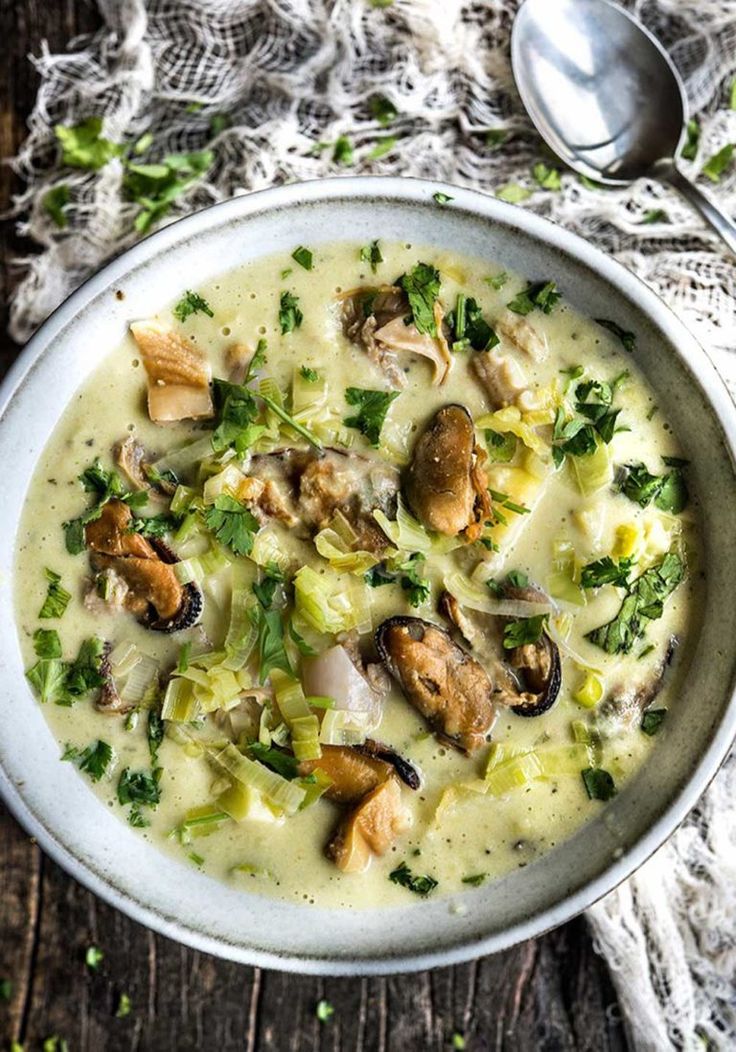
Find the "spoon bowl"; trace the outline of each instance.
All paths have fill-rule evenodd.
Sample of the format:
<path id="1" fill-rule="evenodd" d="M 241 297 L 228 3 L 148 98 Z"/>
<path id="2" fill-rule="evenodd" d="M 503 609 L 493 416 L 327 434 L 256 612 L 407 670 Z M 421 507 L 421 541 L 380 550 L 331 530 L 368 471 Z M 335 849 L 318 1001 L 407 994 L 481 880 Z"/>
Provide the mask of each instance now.
<path id="1" fill-rule="evenodd" d="M 633 16 L 609 0 L 525 0 L 517 15 L 512 32 L 511 51 L 512 68 L 521 99 L 542 138 L 567 166 L 584 176 L 607 185 L 620 186 L 646 176 L 668 183 L 682 193 L 736 253 L 736 227 L 703 193 L 684 176 L 675 163 L 688 114 L 684 86 L 666 50 Z"/>

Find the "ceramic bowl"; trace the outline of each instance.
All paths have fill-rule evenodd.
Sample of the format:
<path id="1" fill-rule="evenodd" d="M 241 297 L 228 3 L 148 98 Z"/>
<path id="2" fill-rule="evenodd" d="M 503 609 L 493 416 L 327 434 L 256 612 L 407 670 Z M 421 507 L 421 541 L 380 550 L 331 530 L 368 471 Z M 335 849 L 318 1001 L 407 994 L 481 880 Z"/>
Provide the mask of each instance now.
<path id="1" fill-rule="evenodd" d="M 451 202 L 439 207 L 432 194 L 449 188 L 422 181 L 374 178 L 346 178 L 286 186 L 233 199 L 166 227 L 113 261 L 62 305 L 33 338 L 5 381 L 0 398 L 0 462 L 3 466 L 3 495 L 0 510 L 0 611 L 5 630 L 0 637 L 0 790 L 9 809 L 56 862 L 106 901 L 160 933 L 214 954 L 251 964 L 315 973 L 348 974 L 382 973 L 444 965 L 496 951 L 562 923 L 614 888 L 661 844 L 694 805 L 725 756 L 736 730 L 733 696 L 736 659 L 736 550 L 729 525 L 736 521 L 736 412 L 713 365 L 682 323 L 635 276 L 584 241 L 542 219 L 477 192 L 450 188 Z M 333 910 L 278 901 L 231 888 L 158 851 L 118 819 L 91 791 L 72 765 L 59 763 L 59 749 L 25 680 L 13 619 L 13 552 L 22 504 L 36 461 L 71 397 L 105 354 L 119 345 L 129 320 L 151 314 L 186 287 L 200 285 L 227 269 L 269 253 L 343 239 L 362 244 L 376 237 L 432 245 L 498 261 L 532 279 L 553 278 L 575 308 L 593 317 L 614 317 L 639 334 L 635 355 L 692 462 L 691 477 L 704 506 L 704 564 L 710 571 L 699 638 L 682 693 L 648 763 L 598 817 L 549 854 L 493 884 L 458 896 L 408 902 L 405 906 L 365 911 Z"/>

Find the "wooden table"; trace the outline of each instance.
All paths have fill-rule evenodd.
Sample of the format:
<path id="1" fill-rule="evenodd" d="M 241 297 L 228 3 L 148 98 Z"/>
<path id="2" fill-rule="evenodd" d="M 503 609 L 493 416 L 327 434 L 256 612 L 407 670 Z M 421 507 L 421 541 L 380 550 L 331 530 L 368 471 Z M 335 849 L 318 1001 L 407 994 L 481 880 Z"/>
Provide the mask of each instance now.
<path id="1" fill-rule="evenodd" d="M 16 1039 L 33 1052 L 52 1034 L 67 1040 L 71 1052 L 229 1050 L 352 1050 L 410 1052 L 452 1049 L 452 1034 L 464 1034 L 468 1051 L 555 1052 L 568 1049 L 607 1052 L 627 1048 L 607 967 L 595 953 L 582 919 L 502 954 L 454 967 L 413 975 L 374 979 L 316 979 L 242 967 L 186 948 L 152 933 L 101 902 L 40 853 L 39 849 L 0 806 L 0 979 L 13 983 L 9 1002 L 0 998 L 0 1049 Z M 74 35 L 98 27 L 100 18 L 91 4 L 73 0 L 0 0 L 0 22 L 5 56 L 0 67 L 0 156 L 12 155 L 25 134 L 24 122 L 35 97 L 36 77 L 26 55 L 39 52 L 43 38 L 54 52 L 63 49 Z M 3 372 L 19 350 L 5 334 L 7 297 L 13 278 L 8 262 L 31 248 L 17 241 L 8 223 L 0 241 L 3 318 L 0 357 Z M 0 208 L 4 209 L 15 186 L 11 171 L 0 168 Z M 85 950 L 92 944 L 105 953 L 97 972 L 85 966 Z M 334 1006 L 334 1016 L 324 1024 L 315 1017 L 315 1005 L 323 997 Z M 131 998 L 131 1014 L 119 1020 L 115 1014 L 123 992 Z"/>

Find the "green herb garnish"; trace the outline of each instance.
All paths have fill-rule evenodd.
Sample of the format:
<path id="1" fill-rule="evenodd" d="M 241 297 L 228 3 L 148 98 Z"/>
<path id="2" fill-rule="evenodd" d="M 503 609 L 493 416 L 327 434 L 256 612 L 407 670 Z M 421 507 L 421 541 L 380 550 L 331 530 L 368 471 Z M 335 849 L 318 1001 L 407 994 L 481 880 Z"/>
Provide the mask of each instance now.
<path id="1" fill-rule="evenodd" d="M 670 551 L 658 565 L 647 570 L 632 583 L 617 615 L 612 621 L 588 633 L 586 637 L 609 654 L 630 652 L 636 640 L 644 636 L 648 624 L 662 616 L 664 602 L 684 578 L 685 566 L 680 556 Z"/>
<path id="2" fill-rule="evenodd" d="M 513 458 L 515 454 L 517 446 L 517 437 L 511 433 L 501 433 L 486 429 L 484 433 L 488 453 L 489 461 L 497 463 L 509 463 Z"/>
<path id="3" fill-rule="evenodd" d="M 345 389 L 345 399 L 348 404 L 357 408 L 358 412 L 352 416 L 346 417 L 343 421 L 345 425 L 356 429 L 365 436 L 372 446 L 378 447 L 382 427 L 390 405 L 398 396 L 400 392 L 389 392 L 351 387 Z"/>
<path id="4" fill-rule="evenodd" d="M 734 144 L 729 143 L 708 159 L 702 169 L 701 173 L 714 183 L 718 183 L 725 172 L 730 166 L 733 158 L 734 148 Z"/>
<path id="5" fill-rule="evenodd" d="M 310 272 L 313 268 L 313 253 L 307 248 L 303 246 L 298 246 L 292 254 L 292 257 L 301 267 Z"/>
<path id="6" fill-rule="evenodd" d="M 127 199 L 140 205 L 140 210 L 135 220 L 135 229 L 140 233 L 144 233 L 168 212 L 174 200 L 202 178 L 214 161 L 214 153 L 208 150 L 168 155 L 155 163 L 145 164 L 128 163 L 123 181 L 123 189 Z"/>
<path id="7" fill-rule="evenodd" d="M 594 800 L 607 801 L 616 795 L 617 791 L 614 781 L 610 773 L 601 768 L 596 768 L 590 767 L 581 771 L 582 779 L 589 799 Z"/>
<path id="8" fill-rule="evenodd" d="M 622 558 L 617 561 L 609 556 L 606 556 L 588 564 L 582 569 L 580 581 L 583 588 L 598 588 L 610 584 L 621 587 L 627 587 L 629 576 L 633 562 L 633 558 Z"/>
<path id="9" fill-rule="evenodd" d="M 303 319 L 303 314 L 299 306 L 299 298 L 290 292 L 285 291 L 281 293 L 278 317 L 282 335 L 286 335 L 297 329 L 301 326 Z"/>
<path id="10" fill-rule="evenodd" d="M 67 744 L 61 759 L 75 763 L 80 771 L 87 774 L 93 782 L 97 782 L 108 773 L 114 758 L 114 752 L 110 744 L 99 739 L 82 750 Z"/>
<path id="11" fill-rule="evenodd" d="M 369 101 L 369 107 L 372 117 L 378 121 L 378 123 L 385 127 L 392 123 L 398 115 L 396 108 L 390 100 L 380 95 L 373 95 Z"/>
<path id="12" fill-rule="evenodd" d="M 70 199 L 70 194 L 68 184 L 59 184 L 46 192 L 40 200 L 45 210 L 57 226 L 63 229 L 69 224 L 65 213 L 65 209 Z"/>
<path id="13" fill-rule="evenodd" d="M 596 323 L 610 331 L 621 343 L 625 350 L 630 353 L 634 352 L 636 345 L 636 337 L 635 333 L 625 330 L 615 322 L 609 319 L 604 319 L 596 318 Z"/>
<path id="14" fill-rule="evenodd" d="M 359 257 L 361 261 L 370 265 L 373 273 L 377 271 L 378 265 L 383 262 L 383 257 L 381 253 L 378 239 L 364 246 L 360 250 Z"/>
<path id="15" fill-rule="evenodd" d="M 689 498 L 686 482 L 679 466 L 674 467 L 672 471 L 660 476 L 650 473 L 643 463 L 625 465 L 624 470 L 625 474 L 619 485 L 621 492 L 632 501 L 643 508 L 653 502 L 660 510 L 673 514 L 679 514 L 687 505 Z"/>
<path id="16" fill-rule="evenodd" d="M 438 191 L 433 194 L 433 198 L 435 202 L 441 205 L 451 202 L 454 198 L 442 192 Z"/>
<path id="17" fill-rule="evenodd" d="M 318 370 L 305 366 L 300 366 L 300 376 L 306 381 L 310 383 L 315 383 L 319 378 Z"/>
<path id="18" fill-rule="evenodd" d="M 414 875 L 405 862 L 401 862 L 389 875 L 389 880 L 394 883 L 399 885 L 422 897 L 428 896 L 438 885 L 438 881 L 434 878 L 428 875 Z"/>
<path id="19" fill-rule="evenodd" d="M 89 946 L 86 951 L 85 956 L 85 963 L 88 968 L 93 971 L 97 971 L 104 958 L 104 953 L 97 946 Z"/>
<path id="20" fill-rule="evenodd" d="M 122 772 L 119 779 L 117 790 L 118 801 L 122 805 L 155 806 L 159 803 L 161 795 L 159 784 L 161 771 L 159 767 L 150 773 L 145 771 L 132 771 L 126 767 Z"/>
<path id="21" fill-rule="evenodd" d="M 174 316 L 178 321 L 183 322 L 194 313 L 204 313 L 210 318 L 214 317 L 214 313 L 205 299 L 197 293 L 188 289 L 172 310 Z"/>
<path id="22" fill-rule="evenodd" d="M 165 731 L 164 722 L 159 712 L 155 709 L 150 709 L 148 713 L 147 728 L 147 739 L 152 766 L 155 768 L 158 763 L 158 751 L 163 740 Z"/>
<path id="23" fill-rule="evenodd" d="M 248 752 L 257 760 L 288 780 L 292 780 L 298 776 L 299 764 L 293 755 L 270 746 L 265 746 L 259 742 L 255 741 L 248 744 Z"/>
<path id="24" fill-rule="evenodd" d="M 39 658 L 46 659 L 61 658 L 62 654 L 61 642 L 58 634 L 56 630 L 39 628 L 33 634 L 33 639 L 34 651 Z"/>
<path id="25" fill-rule="evenodd" d="M 657 734 L 663 723 L 667 715 L 667 708 L 661 708 L 659 709 L 649 709 L 644 712 L 641 719 L 640 728 L 644 734 L 651 737 Z"/>
<path id="26" fill-rule="evenodd" d="M 129 532 L 136 532 L 147 538 L 159 538 L 171 533 L 177 528 L 179 521 L 177 517 L 169 513 L 161 513 L 154 516 L 133 518 L 128 528 Z"/>
<path id="27" fill-rule="evenodd" d="M 503 645 L 504 649 L 513 649 L 517 647 L 538 642 L 543 633 L 548 616 L 546 613 L 536 616 L 513 621 L 507 624 L 504 630 Z"/>
<path id="28" fill-rule="evenodd" d="M 122 152 L 123 147 L 101 136 L 103 121 L 101 117 L 95 115 L 74 126 L 57 125 L 54 130 L 62 149 L 62 164 L 69 166 L 94 171 L 98 170 Z"/>
<path id="29" fill-rule="evenodd" d="M 343 165 L 352 165 L 354 158 L 354 149 L 351 139 L 345 135 L 341 135 L 335 142 L 333 150 L 333 154 L 332 158 L 335 163 Z"/>
<path id="30" fill-rule="evenodd" d="M 462 883 L 472 886 L 477 887 L 482 885 L 488 877 L 488 873 L 478 873 L 462 877 Z"/>
<path id="31" fill-rule="evenodd" d="M 62 617 L 71 598 L 71 594 L 62 587 L 60 575 L 47 568 L 44 572 L 48 582 L 47 593 L 38 616 L 42 619 L 52 619 Z"/>
<path id="32" fill-rule="evenodd" d="M 541 162 L 534 165 L 532 169 L 532 175 L 535 181 L 543 189 L 553 191 L 557 191 L 561 189 L 561 176 L 559 170 L 549 166 Z"/>
<path id="33" fill-rule="evenodd" d="M 2 979 L 0 982 L 0 1000 L 7 1002 L 11 1000 L 13 989 L 13 985 L 11 981 L 7 979 Z"/>
<path id="34" fill-rule="evenodd" d="M 130 1014 L 132 1006 L 130 996 L 125 993 L 121 993 L 118 1001 L 118 1005 L 114 1016 L 119 1019 L 125 1018 Z"/>
<path id="35" fill-rule="evenodd" d="M 531 197 L 533 193 L 528 188 L 516 183 L 509 183 L 496 190 L 495 195 L 497 198 L 507 203 L 515 204 L 519 204 Z"/>
<path id="36" fill-rule="evenodd" d="M 490 276 L 483 278 L 483 281 L 495 290 L 500 290 L 505 285 L 508 280 L 508 275 L 505 271 L 494 276 Z"/>
<path id="37" fill-rule="evenodd" d="M 437 338 L 437 326 L 434 311 L 434 307 L 439 295 L 440 287 L 440 275 L 438 270 L 430 264 L 419 262 L 412 270 L 399 278 L 398 283 L 406 292 L 415 326 L 418 332 Z"/>
<path id="38" fill-rule="evenodd" d="M 561 298 L 561 294 L 556 289 L 556 284 L 553 280 L 546 282 L 529 283 L 526 289 L 521 292 L 508 303 L 507 307 L 513 312 L 523 316 L 528 315 L 533 309 L 539 309 L 546 314 L 550 314 L 557 303 Z"/>
<path id="39" fill-rule="evenodd" d="M 692 118 L 688 120 L 686 128 L 686 141 L 681 151 L 681 156 L 685 159 L 690 160 L 694 160 L 697 154 L 700 136 L 700 124 L 696 118 Z"/>
<path id="40" fill-rule="evenodd" d="M 258 405 L 252 392 L 244 385 L 237 385 L 216 377 L 213 382 L 213 391 L 218 423 L 212 435 L 212 447 L 215 452 L 221 452 L 232 446 L 241 457 L 247 450 L 265 431 L 265 426 L 255 423 L 258 416 Z"/>
<path id="41" fill-rule="evenodd" d="M 258 521 L 249 509 L 228 494 L 221 494 L 216 497 L 214 504 L 208 507 L 203 516 L 206 526 L 214 533 L 218 540 L 237 555 L 249 555 L 252 550 L 254 538 L 259 528 Z"/>
<path id="42" fill-rule="evenodd" d="M 318 1020 L 323 1023 L 329 1021 L 334 1014 L 335 1009 L 329 1001 L 322 999 L 317 1004 L 315 1008 L 315 1014 Z"/>

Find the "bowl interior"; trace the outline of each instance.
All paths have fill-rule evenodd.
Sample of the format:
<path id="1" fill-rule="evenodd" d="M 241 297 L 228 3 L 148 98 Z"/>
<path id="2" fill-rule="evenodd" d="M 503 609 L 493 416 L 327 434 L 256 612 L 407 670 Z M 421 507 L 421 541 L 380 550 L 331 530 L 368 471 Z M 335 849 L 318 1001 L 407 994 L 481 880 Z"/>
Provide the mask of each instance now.
<path id="1" fill-rule="evenodd" d="M 117 260 L 88 283 L 48 321 L 9 376 L 0 408 L 0 463 L 7 465 L 0 523 L 0 610 L 7 629 L 0 641 L 0 788 L 12 810 L 48 851 L 75 876 L 118 907 L 169 936 L 244 962 L 322 972 L 391 971 L 453 961 L 496 950 L 565 920 L 611 888 L 654 850 L 694 803 L 728 748 L 736 724 L 730 698 L 736 669 L 736 550 L 723 526 L 736 517 L 736 483 L 731 453 L 735 443 L 730 400 L 704 353 L 670 312 L 637 280 L 583 242 L 533 216 L 471 191 L 453 190 L 453 203 L 440 208 L 431 197 L 438 187 L 414 180 L 350 179 L 286 187 L 233 200 L 167 228 Z M 494 884 L 456 899 L 438 899 L 385 910 L 337 911 L 288 904 L 230 888 L 157 851 L 103 807 L 71 765 L 58 762 L 59 750 L 25 681 L 13 623 L 13 554 L 21 507 L 38 456 L 76 389 L 123 337 L 128 322 L 151 313 L 181 292 L 243 262 L 295 246 L 341 240 L 363 243 L 377 238 L 432 245 L 498 261 L 535 280 L 553 278 L 575 308 L 591 316 L 612 318 L 638 334 L 636 359 L 658 394 L 663 413 L 673 422 L 692 465 L 692 480 L 703 504 L 704 565 L 719 568 L 708 580 L 700 636 L 682 694 L 648 764 L 600 816 L 547 856 Z"/>

